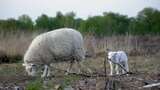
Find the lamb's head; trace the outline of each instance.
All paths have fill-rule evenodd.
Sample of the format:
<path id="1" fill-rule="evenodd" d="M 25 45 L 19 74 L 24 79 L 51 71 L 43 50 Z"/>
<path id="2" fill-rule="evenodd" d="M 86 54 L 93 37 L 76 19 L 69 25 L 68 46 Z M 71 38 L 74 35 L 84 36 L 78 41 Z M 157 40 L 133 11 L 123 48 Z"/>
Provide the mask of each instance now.
<path id="1" fill-rule="evenodd" d="M 114 60 L 115 57 L 114 57 L 116 53 L 117 52 L 113 52 L 112 51 L 108 52 L 108 59 L 110 60 Z"/>
<path id="2" fill-rule="evenodd" d="M 28 74 L 28 75 L 32 76 L 36 76 L 37 74 L 38 69 L 37 65 L 33 64 L 24 63 L 23 66 L 25 66 L 25 69 Z"/>

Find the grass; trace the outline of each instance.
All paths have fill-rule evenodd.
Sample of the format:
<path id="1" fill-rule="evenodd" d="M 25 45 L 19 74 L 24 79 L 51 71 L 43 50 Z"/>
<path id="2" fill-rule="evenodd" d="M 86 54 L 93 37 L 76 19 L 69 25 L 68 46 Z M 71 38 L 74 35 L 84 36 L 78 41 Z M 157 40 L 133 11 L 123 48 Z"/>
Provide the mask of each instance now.
<path id="1" fill-rule="evenodd" d="M 13 63 L 11 64 L 4 64 L 0 65 L 0 74 L 1 76 L 5 76 L 8 75 L 6 76 L 11 75 L 12 76 L 13 75 L 17 75 L 17 73 L 24 73 L 24 66 L 23 68 L 21 63 Z"/>
<path id="2" fill-rule="evenodd" d="M 28 46 L 33 38 L 33 35 L 35 34 L 27 33 L 18 32 L 16 33 L 10 33 L 3 35 L 1 33 L 0 38 L 0 42 L 1 40 L 0 47 L 0 51 L 1 51 L 5 52 L 8 56 L 11 55 L 9 56 L 16 55 L 23 55 L 25 51 L 28 47 Z"/>
<path id="3" fill-rule="evenodd" d="M 26 87 L 26 90 L 44 90 L 55 89 L 57 87 L 58 90 L 64 90 L 64 88 L 69 87 L 67 86 L 71 85 L 76 81 L 80 79 L 80 77 L 75 75 L 66 75 L 61 78 L 60 83 L 59 81 L 57 78 L 52 79 L 54 80 L 50 80 L 46 82 L 45 82 L 41 79 L 37 78 L 39 79 L 31 80 L 29 81 Z M 57 83 L 58 81 L 59 83 Z M 43 84 L 44 83 L 46 84 Z"/>
<path id="4" fill-rule="evenodd" d="M 21 63 L 13 63 L 11 64 L 4 64 L 0 65 L 0 82 L 2 79 L 5 83 L 7 80 L 11 80 L 7 83 L 25 83 L 26 90 L 45 90 L 43 86 L 43 84 L 41 80 L 39 79 L 29 79 L 31 78 L 25 79 L 25 76 L 24 69 L 21 65 Z M 148 74 L 148 75 L 150 74 L 159 73 L 159 69 L 160 67 L 159 62 L 160 64 L 159 57 L 160 56 L 152 56 L 148 57 L 142 56 L 130 56 L 129 59 L 129 65 L 130 71 L 135 72 L 141 73 L 144 72 Z M 60 90 L 62 90 L 66 87 L 70 85 L 72 85 L 77 81 L 81 79 L 81 77 L 73 75 L 63 75 L 65 74 L 61 72 L 57 72 L 55 73 L 54 73 L 57 77 L 53 78 L 48 84 L 48 89 L 54 89 L 56 85 L 59 85 Z M 90 67 L 94 72 L 104 73 L 103 62 L 104 58 L 102 57 L 97 57 L 93 58 L 88 58 L 85 62 L 84 60 L 84 64 L 86 67 Z M 107 72 L 109 75 L 109 65 L 107 62 Z M 66 69 L 59 66 L 58 68 L 59 68 Z M 21 80 L 17 80 L 18 77 Z M 58 75 L 62 76 L 60 77 L 58 77 Z M 63 64 L 60 65 L 63 66 Z M 145 78 L 147 77 L 142 77 Z"/>
<path id="5" fill-rule="evenodd" d="M 80 77 L 75 75 L 68 75 L 64 77 L 64 82 L 62 84 L 63 87 L 66 87 L 72 84 L 76 81 L 80 79 Z"/>
<path id="6" fill-rule="evenodd" d="M 88 54 L 93 57 L 97 55 L 99 56 L 104 53 L 105 49 L 108 48 L 112 50 L 122 50 L 126 51 L 129 55 L 140 55 L 138 56 L 145 55 L 149 55 L 160 54 L 160 46 L 159 48 L 160 42 L 160 36 L 138 36 L 124 35 L 122 36 L 118 36 L 102 37 L 100 38 L 92 36 L 84 36 L 84 42 L 87 53 Z M 0 33 L 0 58 L 2 61 L 3 57 L 3 56 L 10 62 L 17 62 L 14 60 L 21 60 L 23 56 L 29 45 L 33 39 L 33 38 L 37 36 L 40 32 L 33 32 L 35 33 L 27 32 L 19 32 L 15 33 L 9 33 L 3 34 L 5 33 Z"/>
<path id="7" fill-rule="evenodd" d="M 18 32 L 14 33 L 16 32 L 12 33 L 13 32 L 4 33 L 0 32 L 0 60 L 5 60 L 4 63 L 5 61 L 8 62 L 17 62 L 14 60 L 22 60 L 22 58 L 24 54 L 27 49 L 33 38 L 39 34 L 38 32 L 30 33 L 32 32 Z M 0 62 L 1 64 L 1 61 Z"/>
<path id="8" fill-rule="evenodd" d="M 129 57 L 129 65 L 130 71 L 137 72 L 146 72 L 152 74 L 153 72 L 155 73 L 159 73 L 160 69 L 160 64 L 159 66 L 160 60 L 159 61 L 160 55 L 160 36 L 152 36 L 154 37 L 146 36 L 142 37 L 138 36 L 114 36 L 108 37 L 98 38 L 91 36 L 85 36 L 85 45 L 86 49 L 88 52 L 92 57 L 85 60 L 83 64 L 87 67 L 91 68 L 92 71 L 95 72 L 103 73 L 104 71 L 103 65 L 104 59 L 104 51 L 107 47 L 108 48 L 112 50 L 123 50 L 127 52 Z M 30 78 L 25 78 L 26 76 L 25 75 L 24 68 L 22 65 L 22 58 L 29 45 L 32 40 L 39 33 L 18 33 L 16 34 L 10 34 L 6 35 L 0 34 L 0 60 L 2 60 L 1 57 L 5 55 L 12 61 L 16 60 L 16 63 L 2 64 L 0 64 L 0 81 L 2 81 L 7 82 L 9 79 L 8 83 L 25 83 L 26 89 L 29 90 L 41 90 L 43 89 L 41 80 L 30 80 Z M 54 72 L 57 76 L 60 75 L 64 77 L 58 78 L 59 77 L 54 78 L 50 83 L 49 81 L 49 85 L 50 89 L 55 87 L 57 83 L 60 84 L 61 89 L 73 84 L 75 82 L 81 78 L 73 75 L 63 76 L 64 73 L 57 71 L 58 72 Z M 64 63 L 59 63 L 61 64 L 56 64 L 55 66 L 61 69 L 65 69 L 69 66 Z M 18 55 L 22 56 L 21 57 L 17 59 L 18 58 L 10 58 Z M 107 73 L 109 73 L 109 65 L 107 62 Z M 73 69 L 77 69 L 76 65 L 74 65 Z M 85 72 L 85 68 L 81 68 L 84 70 Z M 21 80 L 17 80 L 18 77 Z M 1 82 L 0 83 L 1 86 Z"/>
<path id="9" fill-rule="evenodd" d="M 30 83 L 26 86 L 26 90 L 43 90 L 43 85 L 42 80 L 38 79 L 36 80 L 28 82 Z"/>

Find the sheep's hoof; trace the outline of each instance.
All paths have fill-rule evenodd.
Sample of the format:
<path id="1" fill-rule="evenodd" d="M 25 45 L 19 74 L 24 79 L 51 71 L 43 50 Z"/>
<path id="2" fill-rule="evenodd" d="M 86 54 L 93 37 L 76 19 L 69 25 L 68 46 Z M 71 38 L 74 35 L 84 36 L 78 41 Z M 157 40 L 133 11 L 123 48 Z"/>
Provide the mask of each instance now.
<path id="1" fill-rule="evenodd" d="M 51 77 L 50 73 L 48 76 L 47 74 L 47 77 Z"/>
<path id="2" fill-rule="evenodd" d="M 64 76 L 65 75 L 69 75 L 69 72 L 65 72 Z"/>
<path id="3" fill-rule="evenodd" d="M 49 81 L 47 80 L 43 80 L 43 88 L 47 89 L 48 87 L 48 85 Z"/>
<path id="4" fill-rule="evenodd" d="M 57 85 L 56 85 L 53 87 L 57 90 L 62 86 L 59 84 Z"/>
<path id="5" fill-rule="evenodd" d="M 82 72 L 78 72 L 77 74 L 82 74 Z"/>
<path id="6" fill-rule="evenodd" d="M 91 74 L 94 72 L 90 69 L 88 69 L 88 72 Z"/>
<path id="7" fill-rule="evenodd" d="M 41 75 L 41 78 L 45 78 L 45 76 L 43 75 Z"/>

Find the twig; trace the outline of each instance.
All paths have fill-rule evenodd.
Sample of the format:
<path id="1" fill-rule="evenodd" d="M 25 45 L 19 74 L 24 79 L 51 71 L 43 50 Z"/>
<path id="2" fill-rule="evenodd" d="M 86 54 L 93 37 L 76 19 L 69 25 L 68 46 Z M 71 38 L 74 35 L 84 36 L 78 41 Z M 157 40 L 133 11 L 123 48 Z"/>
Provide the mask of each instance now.
<path id="1" fill-rule="evenodd" d="M 105 90 L 109 89 L 108 88 L 107 75 L 107 70 L 106 65 L 107 57 L 106 53 L 107 55 L 107 51 L 105 51 L 104 62 L 104 66 L 105 78 Z"/>
<path id="2" fill-rule="evenodd" d="M 129 72 L 119 63 L 117 63 L 112 60 L 108 59 L 110 61 L 115 64 L 119 65 L 126 73 L 127 74 L 135 74 L 133 72 Z"/>
<path id="3" fill-rule="evenodd" d="M 69 72 L 66 70 L 64 70 L 53 67 L 56 71 L 57 70 L 61 71 L 66 72 L 70 75 L 76 75 L 84 77 L 106 77 L 106 80 L 108 76 L 108 78 L 111 77 L 120 77 L 126 75 L 128 73 L 117 75 L 112 75 L 112 76 L 105 74 L 95 73 L 97 74 L 93 73 L 95 74 L 91 74 L 85 73 L 86 74 L 82 73 L 73 73 Z"/>
<path id="4" fill-rule="evenodd" d="M 140 88 L 149 88 L 153 87 L 160 86 L 160 81 L 159 83 L 155 83 L 147 85 L 146 85 Z"/>

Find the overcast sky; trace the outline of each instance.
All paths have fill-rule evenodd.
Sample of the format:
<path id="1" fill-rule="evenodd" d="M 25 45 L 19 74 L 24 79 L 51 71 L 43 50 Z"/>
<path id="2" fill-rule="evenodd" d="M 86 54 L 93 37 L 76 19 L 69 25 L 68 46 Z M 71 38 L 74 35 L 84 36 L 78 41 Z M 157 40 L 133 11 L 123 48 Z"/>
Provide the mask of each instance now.
<path id="1" fill-rule="evenodd" d="M 129 17 L 136 16 L 138 12 L 144 8 L 145 7 L 152 7 L 160 10 L 160 0 L 0 0 L 0 19 L 15 18 L 23 14 L 27 14 L 28 15 L 33 19 L 35 19 L 42 14 L 46 14 L 49 16 L 55 16 L 57 11 L 61 11 L 64 15 L 64 13 L 72 11 L 76 13 L 76 16 L 82 18 L 86 19 L 88 16 L 101 15 L 102 15 L 103 12 L 112 12 L 119 13 L 124 15 L 128 15 Z"/>

